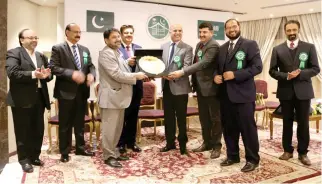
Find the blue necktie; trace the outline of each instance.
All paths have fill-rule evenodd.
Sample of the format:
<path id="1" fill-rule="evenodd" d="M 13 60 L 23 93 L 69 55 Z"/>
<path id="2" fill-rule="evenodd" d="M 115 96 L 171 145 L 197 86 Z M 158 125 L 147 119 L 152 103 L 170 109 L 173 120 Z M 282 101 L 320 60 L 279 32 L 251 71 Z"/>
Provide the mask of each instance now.
<path id="1" fill-rule="evenodd" d="M 173 55 L 174 54 L 175 44 L 176 43 L 172 43 L 171 45 L 172 49 L 171 47 L 170 55 L 168 60 L 169 66 L 171 64 Z"/>
<path id="2" fill-rule="evenodd" d="M 81 64 L 77 54 L 76 48 L 77 46 L 76 45 L 72 45 L 74 58 L 76 63 L 76 65 L 79 71 L 81 68 Z"/>

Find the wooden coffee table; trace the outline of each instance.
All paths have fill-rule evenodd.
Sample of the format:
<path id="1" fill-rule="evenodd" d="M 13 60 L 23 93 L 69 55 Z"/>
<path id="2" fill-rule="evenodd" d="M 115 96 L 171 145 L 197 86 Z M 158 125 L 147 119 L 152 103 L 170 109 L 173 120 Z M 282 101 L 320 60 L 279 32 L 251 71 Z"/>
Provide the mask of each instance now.
<path id="1" fill-rule="evenodd" d="M 278 115 L 273 113 L 274 112 L 269 112 L 269 116 L 270 122 L 269 127 L 270 125 L 270 139 L 273 139 L 273 120 L 274 118 L 281 119 L 283 118 L 282 115 Z M 316 123 L 316 132 L 319 133 L 319 122 L 321 119 L 321 115 L 312 115 L 309 117 L 309 121 L 315 121 Z"/>

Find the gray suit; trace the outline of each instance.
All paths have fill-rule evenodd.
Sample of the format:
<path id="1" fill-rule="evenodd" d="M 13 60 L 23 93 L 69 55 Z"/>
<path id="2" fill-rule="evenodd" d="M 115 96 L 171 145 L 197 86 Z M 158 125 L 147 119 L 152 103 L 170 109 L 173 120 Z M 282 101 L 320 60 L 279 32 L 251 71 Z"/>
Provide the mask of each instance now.
<path id="1" fill-rule="evenodd" d="M 165 117 L 165 134 L 167 141 L 167 147 L 174 147 L 175 141 L 176 126 L 176 122 L 178 122 L 179 133 L 178 138 L 180 144 L 180 148 L 185 149 L 185 146 L 188 139 L 186 132 L 186 115 L 188 99 L 188 93 L 192 91 L 191 88 L 188 76 L 184 76 L 174 81 L 169 81 L 162 78 L 163 96 L 163 101 Z M 171 45 L 171 42 L 166 43 L 161 47 L 163 50 L 163 54 L 162 58 L 166 66 L 168 72 L 176 71 L 189 66 L 192 64 L 192 47 L 181 41 L 176 44 L 173 56 L 170 62 L 169 59 Z"/>
<path id="2" fill-rule="evenodd" d="M 101 112 L 102 120 L 102 133 L 103 153 L 104 161 L 110 157 L 114 157 L 115 158 L 119 157 L 119 153 L 116 147 L 120 137 L 122 131 L 123 125 L 124 115 L 124 111 L 130 104 L 132 96 L 132 85 L 136 84 L 136 78 L 134 73 L 130 73 L 132 72 L 118 51 L 107 46 L 99 53 L 98 66 L 100 86 L 98 93 L 98 104 L 100 108 Z"/>
<path id="3" fill-rule="evenodd" d="M 212 148 L 219 150 L 221 149 L 221 138 L 222 134 L 220 116 L 220 106 L 218 98 L 216 97 L 218 89 L 218 85 L 215 84 L 213 80 L 213 75 L 215 70 L 216 62 L 216 57 L 219 51 L 219 45 L 214 39 L 210 39 L 200 50 L 200 45 L 204 43 L 199 42 L 196 47 L 194 60 L 192 65 L 188 67 L 184 68 L 184 72 L 185 76 L 192 74 L 192 80 L 193 88 L 197 93 L 198 104 L 199 112 L 199 117 L 202 129 L 202 135 L 205 143 L 208 149 Z M 201 49 L 202 54 L 200 58 L 197 55 Z"/>

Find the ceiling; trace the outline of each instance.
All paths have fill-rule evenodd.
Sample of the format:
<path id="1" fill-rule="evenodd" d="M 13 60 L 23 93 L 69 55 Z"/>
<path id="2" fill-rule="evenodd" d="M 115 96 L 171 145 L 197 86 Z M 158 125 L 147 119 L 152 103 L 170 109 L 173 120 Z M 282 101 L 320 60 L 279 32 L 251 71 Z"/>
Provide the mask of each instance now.
<path id="1" fill-rule="evenodd" d="M 293 15 L 304 14 L 317 12 L 321 12 L 321 0 L 223 0 L 198 0 L 200 1 L 192 0 L 186 0 L 182 1 L 174 0 L 137 0 L 143 2 L 149 2 L 165 4 L 172 5 L 177 5 L 182 6 L 216 10 L 221 11 L 234 12 L 234 17 L 241 21 L 246 20 L 250 20 L 270 18 L 286 16 Z M 63 3 L 65 0 L 28 0 L 39 5 L 44 6 L 55 6 L 59 3 Z M 132 1 L 134 0 L 127 0 Z"/>

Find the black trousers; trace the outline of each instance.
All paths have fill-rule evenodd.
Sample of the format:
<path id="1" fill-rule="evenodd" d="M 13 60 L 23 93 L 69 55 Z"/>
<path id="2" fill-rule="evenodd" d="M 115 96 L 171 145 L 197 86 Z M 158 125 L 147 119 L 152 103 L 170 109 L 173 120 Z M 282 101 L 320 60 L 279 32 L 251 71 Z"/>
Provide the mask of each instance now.
<path id="1" fill-rule="evenodd" d="M 19 163 L 22 164 L 29 163 L 31 160 L 39 158 L 41 152 L 41 148 L 43 140 L 44 130 L 44 121 L 45 99 L 40 88 L 38 91 L 38 98 L 36 104 L 29 107 L 24 108 L 20 107 L 11 107 L 13 117 L 14 129 L 16 140 L 17 151 Z"/>
<path id="2" fill-rule="evenodd" d="M 64 155 L 68 155 L 70 151 L 72 142 L 72 129 L 74 126 L 74 131 L 76 143 L 76 151 L 78 152 L 84 151 L 84 147 L 85 143 L 84 138 L 84 123 L 85 112 L 87 105 L 87 100 L 82 97 L 82 93 L 78 92 L 75 98 L 71 100 L 59 99 L 58 98 L 59 108 L 59 145 L 60 153 Z"/>
<path id="3" fill-rule="evenodd" d="M 292 100 L 280 100 L 282 109 L 283 119 L 283 132 L 282 141 L 283 147 L 285 152 L 293 153 L 294 148 L 293 148 L 292 144 L 293 128 L 294 116 L 296 115 L 296 119 L 298 124 L 297 129 L 297 133 L 298 145 L 297 150 L 299 154 L 306 154 L 308 151 L 309 142 L 310 138 L 309 131 L 309 126 L 310 104 L 310 100 L 301 100 L 297 99 L 295 95 L 294 96 Z M 294 108 L 296 113 L 294 115 Z"/>
<path id="4" fill-rule="evenodd" d="M 122 133 L 119 141 L 117 146 L 126 146 L 124 145 L 132 146 L 134 145 L 136 141 L 137 125 L 138 115 L 140 107 L 140 101 L 142 97 L 142 95 L 140 95 L 136 86 L 133 86 L 133 92 L 132 99 L 131 103 L 129 107 L 125 109 L 124 119 L 124 123 Z"/>
<path id="5" fill-rule="evenodd" d="M 256 123 L 254 118 L 255 106 L 255 102 L 247 103 L 234 103 L 230 101 L 228 97 L 226 91 L 226 95 L 221 96 L 221 104 L 220 102 L 223 128 L 223 134 L 227 149 L 227 157 L 234 160 L 240 160 L 239 153 L 239 138 L 241 133 L 244 146 L 245 146 L 246 157 L 246 161 L 251 162 L 258 165 L 260 158 L 258 153 L 259 151 L 259 143 Z"/>
<path id="6" fill-rule="evenodd" d="M 188 94 L 180 95 L 173 95 L 170 89 L 169 83 L 170 82 L 166 80 L 163 90 L 163 103 L 164 115 L 165 133 L 167 145 L 167 147 L 175 147 L 176 131 L 177 122 L 179 131 L 178 140 L 180 145 L 184 145 L 186 144 L 188 140 L 187 133 L 186 120 L 187 112 Z"/>
<path id="7" fill-rule="evenodd" d="M 221 142 L 222 134 L 222 126 L 220 114 L 220 104 L 219 99 L 215 96 L 202 96 L 200 90 L 197 90 L 197 96 L 199 112 L 199 119 L 201 124 L 202 134 L 203 139 L 205 144 L 209 147 L 218 150 L 220 150 L 222 146 Z"/>

